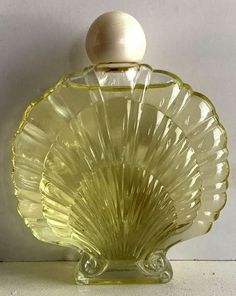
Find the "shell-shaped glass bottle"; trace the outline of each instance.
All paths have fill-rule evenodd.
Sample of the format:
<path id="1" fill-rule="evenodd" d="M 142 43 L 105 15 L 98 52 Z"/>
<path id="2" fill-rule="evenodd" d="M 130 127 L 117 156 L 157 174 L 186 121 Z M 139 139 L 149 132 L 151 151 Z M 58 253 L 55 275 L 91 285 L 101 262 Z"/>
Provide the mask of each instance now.
<path id="1" fill-rule="evenodd" d="M 15 137 L 13 148 L 13 157 L 14 169 L 13 176 L 19 211 L 36 237 L 41 240 L 77 249 L 80 255 L 75 275 L 77 283 L 166 283 L 172 278 L 172 268 L 166 257 L 167 250 L 176 243 L 208 232 L 226 201 L 226 192 L 228 171 L 226 133 L 219 120 L 212 103 L 203 95 L 195 92 L 175 75 L 163 70 L 154 70 L 148 65 L 128 61 L 122 62 L 123 56 L 116 52 L 115 62 L 110 63 L 102 57 L 101 63 L 86 68 L 83 72 L 66 76 L 61 81 L 28 107 Z M 103 15 L 90 30 L 92 36 L 114 27 L 103 25 L 121 18 L 130 19 L 134 22 L 133 18 L 121 12 L 114 12 Z M 97 45 L 100 51 L 95 57 L 100 63 L 101 55 L 107 50 Z M 93 39 L 89 37 L 89 48 L 92 53 Z M 140 46 L 136 56 L 140 55 L 145 46 Z M 123 26 L 120 30 L 127 31 Z"/>

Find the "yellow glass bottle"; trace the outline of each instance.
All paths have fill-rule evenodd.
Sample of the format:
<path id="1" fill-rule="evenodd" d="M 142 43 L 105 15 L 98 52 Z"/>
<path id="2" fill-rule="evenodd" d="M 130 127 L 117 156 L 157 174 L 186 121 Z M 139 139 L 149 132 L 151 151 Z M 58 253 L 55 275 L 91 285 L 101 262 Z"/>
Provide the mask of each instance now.
<path id="1" fill-rule="evenodd" d="M 164 70 L 154 70 L 148 65 L 138 63 L 145 51 L 145 38 L 136 20 L 123 12 L 111 12 L 99 17 L 90 28 L 87 39 L 87 51 L 95 65 L 90 66 L 81 72 L 66 76 L 61 81 L 28 107 L 15 137 L 13 147 L 13 178 L 19 211 L 35 236 L 43 241 L 77 249 L 80 255 L 75 275 L 76 282 L 80 284 L 107 283 L 166 283 L 172 278 L 171 266 L 165 254 L 170 247 L 179 242 L 208 232 L 225 204 L 228 172 L 226 133 L 219 120 L 212 103 L 203 95 L 195 92 L 175 75 Z"/>

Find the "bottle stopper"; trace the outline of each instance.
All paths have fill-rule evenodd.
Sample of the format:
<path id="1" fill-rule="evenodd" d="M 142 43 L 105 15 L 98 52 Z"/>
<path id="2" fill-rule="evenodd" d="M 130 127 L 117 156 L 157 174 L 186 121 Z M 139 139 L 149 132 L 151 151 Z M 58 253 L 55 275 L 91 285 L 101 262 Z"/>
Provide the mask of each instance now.
<path id="1" fill-rule="evenodd" d="M 93 22 L 88 31 L 86 39 L 86 50 L 89 58 L 94 64 L 116 62 L 140 62 L 144 55 L 146 47 L 146 40 L 144 32 L 138 21 L 132 16 L 126 13 L 119 11 L 113 11 L 111 12 L 105 13 L 100 16 Z"/>

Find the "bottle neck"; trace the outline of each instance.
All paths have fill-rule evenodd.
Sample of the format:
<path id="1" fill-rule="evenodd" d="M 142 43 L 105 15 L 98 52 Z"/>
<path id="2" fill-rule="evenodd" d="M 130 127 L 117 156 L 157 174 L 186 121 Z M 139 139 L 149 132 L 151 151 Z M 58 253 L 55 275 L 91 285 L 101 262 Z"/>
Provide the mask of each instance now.
<path id="1" fill-rule="evenodd" d="M 99 64 L 91 66 L 89 75 L 87 75 L 88 79 L 87 84 L 98 84 L 102 87 L 110 86 L 117 87 L 123 86 L 127 86 L 133 89 L 137 84 L 148 85 L 150 81 L 152 71 L 151 67 L 142 64 L 134 63 L 109 63 L 105 64 Z"/>

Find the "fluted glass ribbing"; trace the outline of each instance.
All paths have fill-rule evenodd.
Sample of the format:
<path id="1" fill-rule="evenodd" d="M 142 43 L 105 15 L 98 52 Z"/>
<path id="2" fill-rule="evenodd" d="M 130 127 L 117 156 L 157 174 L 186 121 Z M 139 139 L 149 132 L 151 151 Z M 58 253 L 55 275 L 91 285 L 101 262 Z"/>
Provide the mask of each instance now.
<path id="1" fill-rule="evenodd" d="M 44 241 L 77 248 L 81 255 L 81 259 L 77 269 L 76 281 L 80 283 L 113 282 L 167 282 L 172 276 L 171 266 L 164 255 L 169 247 L 176 243 L 207 232 L 225 204 L 228 170 L 226 140 L 226 134 L 218 119 L 213 106 L 205 96 L 195 92 L 174 75 L 165 71 L 153 70 L 148 65 L 128 64 L 111 64 L 88 67 L 82 74 L 74 74 L 64 78 L 58 84 L 29 106 L 16 135 L 13 147 L 14 181 L 19 211 L 36 237 Z"/>

